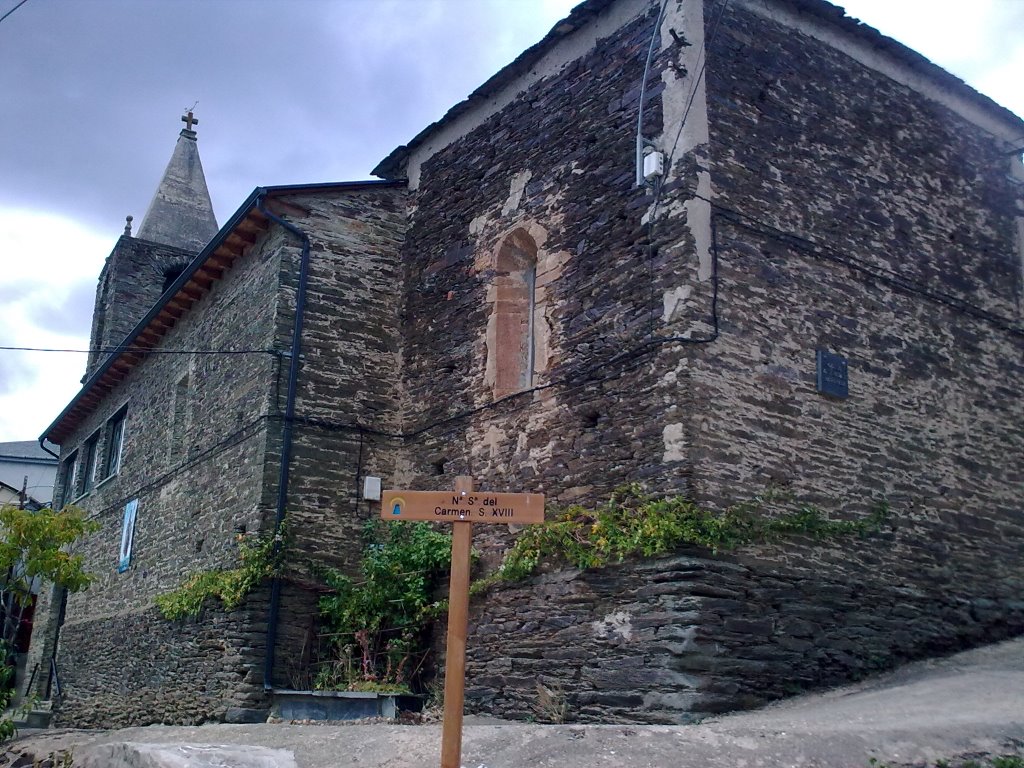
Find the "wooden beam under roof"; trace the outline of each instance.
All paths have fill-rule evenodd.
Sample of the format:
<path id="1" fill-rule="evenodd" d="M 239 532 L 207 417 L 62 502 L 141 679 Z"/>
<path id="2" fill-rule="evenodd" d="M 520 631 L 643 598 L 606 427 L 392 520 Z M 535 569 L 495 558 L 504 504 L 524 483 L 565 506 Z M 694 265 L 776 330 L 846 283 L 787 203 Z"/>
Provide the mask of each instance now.
<path id="1" fill-rule="evenodd" d="M 202 296 L 204 292 L 199 286 L 190 281 L 183 286 L 179 292 L 185 294 L 195 301 L 198 301 Z"/>
<path id="2" fill-rule="evenodd" d="M 252 246 L 263 232 L 257 229 L 251 230 L 237 230 L 233 232 L 225 239 L 224 244 L 230 246 L 236 246 L 240 243 L 244 246 Z"/>
<path id="3" fill-rule="evenodd" d="M 139 349 L 128 349 L 121 352 L 97 378 L 92 380 L 87 391 L 83 391 L 69 410 L 53 427 L 53 440 L 60 444 L 102 400 L 121 381 L 148 355 L 148 351 L 160 345 L 169 330 L 176 325 L 176 321 L 193 307 L 211 287 L 214 282 L 223 278 L 225 273 L 271 226 L 271 219 L 257 208 L 251 206 L 234 225 L 175 295 L 169 298 L 144 327 L 139 328 L 130 345 Z M 268 198 L 267 202 L 276 215 L 285 214 L 295 218 L 309 216 L 309 211 L 282 200 Z"/>
<path id="4" fill-rule="evenodd" d="M 265 204 L 266 208 L 276 215 L 280 216 L 287 215 L 296 218 L 307 218 L 310 214 L 309 210 L 300 206 L 280 198 L 267 198 Z"/>

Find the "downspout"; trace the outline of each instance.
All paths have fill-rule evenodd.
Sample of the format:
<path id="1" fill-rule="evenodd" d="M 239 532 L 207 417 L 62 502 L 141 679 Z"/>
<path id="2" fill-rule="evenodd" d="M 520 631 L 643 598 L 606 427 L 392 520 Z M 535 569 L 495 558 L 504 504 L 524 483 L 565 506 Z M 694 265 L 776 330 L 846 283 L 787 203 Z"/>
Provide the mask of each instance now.
<path id="1" fill-rule="evenodd" d="M 305 310 L 310 256 L 310 241 L 308 235 L 295 226 L 269 211 L 263 206 L 264 195 L 257 199 L 257 210 L 302 241 L 299 279 L 296 296 L 295 312 L 292 335 L 285 410 L 282 433 L 282 440 L 274 533 L 276 537 L 285 518 L 293 437 L 293 426 L 301 348 L 301 340 Z M 279 615 L 281 579 L 276 575 L 272 582 L 268 620 L 263 684 L 264 690 L 272 690 L 275 648 Z M 275 540 L 274 554 L 278 554 L 281 544 L 280 540 Z"/>
<path id="2" fill-rule="evenodd" d="M 59 460 L 60 458 L 59 454 L 55 453 L 45 446 L 46 435 L 40 437 L 38 441 L 40 448 L 55 458 Z"/>

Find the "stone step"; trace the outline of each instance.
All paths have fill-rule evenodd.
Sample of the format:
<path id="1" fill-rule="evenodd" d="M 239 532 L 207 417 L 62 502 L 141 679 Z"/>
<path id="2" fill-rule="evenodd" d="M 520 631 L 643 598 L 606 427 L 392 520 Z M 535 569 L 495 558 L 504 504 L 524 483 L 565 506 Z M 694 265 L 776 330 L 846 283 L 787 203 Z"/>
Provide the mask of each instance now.
<path id="1" fill-rule="evenodd" d="M 31 709 L 13 708 L 6 711 L 5 716 L 10 716 L 16 728 L 23 729 L 27 728 L 36 729 L 43 729 L 48 728 L 52 717 L 52 701 L 41 701 L 35 703 Z"/>
<path id="2" fill-rule="evenodd" d="M 83 750 L 76 750 L 74 763 L 77 768 L 153 768 L 240 768 L 298 768 L 293 753 L 289 750 L 242 745 L 208 746 L 185 744 L 152 744 L 122 742 L 89 746 Z"/>

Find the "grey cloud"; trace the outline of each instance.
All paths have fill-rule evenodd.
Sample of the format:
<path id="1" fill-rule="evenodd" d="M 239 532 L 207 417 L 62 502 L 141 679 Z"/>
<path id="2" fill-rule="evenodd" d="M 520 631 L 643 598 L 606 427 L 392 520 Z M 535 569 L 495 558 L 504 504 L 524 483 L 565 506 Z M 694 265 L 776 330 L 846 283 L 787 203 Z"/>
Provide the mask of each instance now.
<path id="1" fill-rule="evenodd" d="M 0 205 L 46 208 L 70 215 L 116 237 L 127 213 L 141 221 L 176 138 L 181 110 L 198 99 L 200 148 L 219 221 L 223 222 L 256 185 L 364 178 L 380 159 L 438 117 L 536 38 L 518 3 L 471 0 L 301 0 L 175 0 L 91 0 L 87 2 L 29 3 L 0 26 L 0 88 L 6 95 L 5 125 L 15 127 L 0 145 L 0 166 L 6 170 Z"/>
<path id="2" fill-rule="evenodd" d="M 47 302 L 37 302 L 32 305 L 28 315 L 31 322 L 41 329 L 65 335 L 88 335 L 95 298 L 96 284 L 95 280 L 86 280 L 74 284 L 64 300 L 58 304 L 51 304 Z"/>
<path id="3" fill-rule="evenodd" d="M 30 378 L 24 355 L 18 352 L 0 350 L 0 391 L 0 396 L 16 393 L 26 385 Z"/>
<path id="4" fill-rule="evenodd" d="M 19 301 L 24 299 L 32 294 L 40 293 L 45 290 L 45 284 L 40 281 L 18 281 L 0 284 L 0 307 Z"/>

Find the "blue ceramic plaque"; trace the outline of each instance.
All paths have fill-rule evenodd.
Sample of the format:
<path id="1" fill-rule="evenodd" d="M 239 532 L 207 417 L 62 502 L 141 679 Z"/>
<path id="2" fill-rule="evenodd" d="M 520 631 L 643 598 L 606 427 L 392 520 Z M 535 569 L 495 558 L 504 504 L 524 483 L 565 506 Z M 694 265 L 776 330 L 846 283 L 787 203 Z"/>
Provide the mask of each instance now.
<path id="1" fill-rule="evenodd" d="M 847 361 L 844 357 L 819 349 L 817 353 L 817 392 L 837 398 L 848 398 L 848 368 Z"/>

